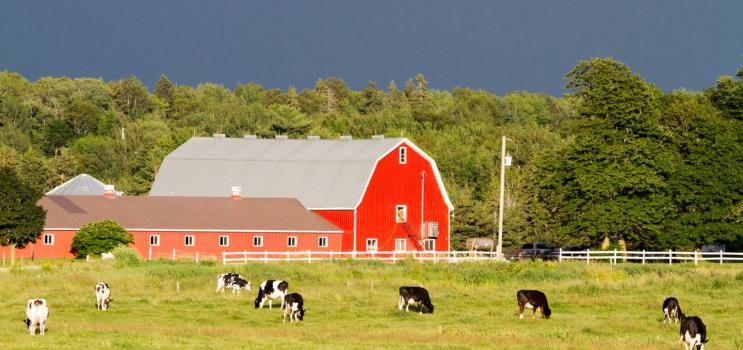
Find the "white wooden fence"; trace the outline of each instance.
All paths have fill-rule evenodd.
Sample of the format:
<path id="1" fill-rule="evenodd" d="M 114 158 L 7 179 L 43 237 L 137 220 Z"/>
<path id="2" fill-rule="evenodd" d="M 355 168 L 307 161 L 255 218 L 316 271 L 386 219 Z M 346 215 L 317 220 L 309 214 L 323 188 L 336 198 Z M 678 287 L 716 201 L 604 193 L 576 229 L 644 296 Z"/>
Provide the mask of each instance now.
<path id="1" fill-rule="evenodd" d="M 241 252 L 222 252 L 222 258 L 223 264 L 256 262 L 289 261 L 304 261 L 308 262 L 326 260 L 348 259 L 361 260 L 373 260 L 391 262 L 409 259 L 420 262 L 442 262 L 455 263 L 469 261 L 497 261 L 497 255 L 493 252 L 461 251 L 440 252 L 422 251 L 350 252 L 315 251 L 291 252 L 252 252 L 245 251 Z M 593 251 L 589 250 L 581 251 L 564 251 L 560 250 L 548 258 L 559 262 L 568 261 L 584 261 L 588 264 L 602 261 L 614 264 L 618 262 L 655 263 L 672 263 L 691 262 L 696 264 L 700 261 L 706 261 L 719 263 L 728 262 L 743 262 L 743 253 L 719 252 L 688 252 L 664 251 Z M 518 260 L 515 256 L 508 260 Z"/>

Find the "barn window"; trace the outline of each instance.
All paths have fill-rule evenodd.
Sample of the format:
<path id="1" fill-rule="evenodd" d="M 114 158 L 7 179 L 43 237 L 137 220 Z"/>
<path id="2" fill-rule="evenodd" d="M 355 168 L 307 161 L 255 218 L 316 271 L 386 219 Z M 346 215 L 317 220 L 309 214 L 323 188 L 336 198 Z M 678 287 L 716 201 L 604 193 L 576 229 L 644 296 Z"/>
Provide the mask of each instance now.
<path id="1" fill-rule="evenodd" d="M 195 240 L 193 235 L 188 235 L 184 236 L 184 245 L 187 246 L 194 246 L 194 240 Z"/>
<path id="2" fill-rule="evenodd" d="M 253 246 L 256 247 L 262 247 L 263 245 L 263 236 L 254 236 L 253 239 Z"/>
<path id="3" fill-rule="evenodd" d="M 318 246 L 323 248 L 328 246 L 328 238 L 326 237 L 319 237 L 318 240 Z"/>
<path id="4" fill-rule="evenodd" d="M 377 251 L 378 247 L 378 240 L 376 239 L 367 239 L 366 242 L 366 250 L 369 251 Z"/>
<path id="5" fill-rule="evenodd" d="M 45 234 L 43 238 L 43 244 L 46 245 L 54 245 L 54 235 L 52 234 Z"/>
<path id="6" fill-rule="evenodd" d="M 289 236 L 287 240 L 287 246 L 290 247 L 296 247 L 297 245 L 297 237 L 293 236 Z"/>
<path id="7" fill-rule="evenodd" d="M 224 247 L 229 246 L 229 236 L 219 236 L 219 246 L 223 246 Z"/>
<path id="8" fill-rule="evenodd" d="M 400 147 L 399 150 L 399 163 L 402 164 L 406 164 L 407 160 L 407 148 L 405 147 Z"/>
<path id="9" fill-rule="evenodd" d="M 431 223 L 429 223 L 428 228 L 428 237 L 431 238 L 437 238 L 439 234 L 439 224 L 435 222 Z"/>
<path id="10" fill-rule="evenodd" d="M 406 239 L 396 239 L 395 242 L 395 250 L 398 251 L 406 251 Z"/>
<path id="11" fill-rule="evenodd" d="M 160 244 L 160 236 L 158 235 L 151 235 L 149 236 L 150 246 L 159 246 Z"/>
<path id="12" fill-rule="evenodd" d="M 399 223 L 407 222 L 407 206 L 405 205 L 397 205 L 396 208 L 395 213 L 396 222 Z"/>
<path id="13" fill-rule="evenodd" d="M 425 239 L 424 242 L 424 250 L 427 251 L 434 251 L 435 249 L 435 240 L 431 239 Z"/>

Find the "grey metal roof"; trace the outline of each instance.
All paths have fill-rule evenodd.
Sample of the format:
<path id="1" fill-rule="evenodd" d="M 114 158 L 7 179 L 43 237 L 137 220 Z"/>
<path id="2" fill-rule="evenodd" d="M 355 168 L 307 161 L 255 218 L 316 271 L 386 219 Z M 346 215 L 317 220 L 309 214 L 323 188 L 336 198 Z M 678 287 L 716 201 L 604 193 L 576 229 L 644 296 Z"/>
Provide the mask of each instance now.
<path id="1" fill-rule="evenodd" d="M 249 197 L 291 197 L 299 199 L 305 207 L 314 209 L 327 208 L 355 208 L 360 201 L 377 161 L 407 139 L 400 138 L 369 140 L 248 139 L 239 138 L 195 137 L 183 144 L 164 159 L 150 192 L 150 196 L 208 196 L 221 197 L 228 196 L 232 186 L 241 186 L 241 195 Z"/>
<path id="2" fill-rule="evenodd" d="M 46 195 L 103 195 L 105 191 L 105 184 L 93 177 L 87 174 L 81 174 L 76 176 L 46 193 Z M 117 193 L 120 195 L 123 193 L 119 192 Z"/>

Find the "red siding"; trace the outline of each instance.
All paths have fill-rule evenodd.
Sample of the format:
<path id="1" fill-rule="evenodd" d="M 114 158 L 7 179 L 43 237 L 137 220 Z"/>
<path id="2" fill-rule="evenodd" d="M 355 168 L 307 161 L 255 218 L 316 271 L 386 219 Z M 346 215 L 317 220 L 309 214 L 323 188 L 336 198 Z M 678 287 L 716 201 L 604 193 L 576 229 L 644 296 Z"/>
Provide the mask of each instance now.
<path id="1" fill-rule="evenodd" d="M 311 210 L 321 216 L 342 230 L 343 230 L 342 245 L 342 251 L 352 251 L 353 249 L 354 210 Z"/>
<path id="2" fill-rule="evenodd" d="M 378 251 L 392 251 L 395 247 L 395 239 L 405 238 L 407 250 L 422 249 L 417 241 L 421 239 L 421 173 L 425 172 L 423 203 L 425 223 L 439 223 L 439 237 L 435 243 L 435 250 L 447 252 L 449 244 L 449 211 L 436 179 L 430 162 L 404 142 L 400 147 L 407 147 L 407 161 L 404 165 L 399 162 L 399 146 L 379 161 L 361 203 L 357 209 L 357 251 L 366 251 L 366 241 L 369 237 L 378 239 Z M 405 226 L 395 222 L 395 205 L 407 205 L 407 221 L 409 228 L 415 239 L 410 238 L 405 231 Z"/>

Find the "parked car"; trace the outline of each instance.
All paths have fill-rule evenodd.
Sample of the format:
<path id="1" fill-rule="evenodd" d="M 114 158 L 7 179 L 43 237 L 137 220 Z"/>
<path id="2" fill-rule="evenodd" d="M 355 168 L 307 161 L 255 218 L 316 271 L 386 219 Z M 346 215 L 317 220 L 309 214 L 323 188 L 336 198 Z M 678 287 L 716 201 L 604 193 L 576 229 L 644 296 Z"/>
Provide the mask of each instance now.
<path id="1" fill-rule="evenodd" d="M 517 260 L 524 260 L 528 259 L 535 260 L 548 260 L 557 259 L 558 255 L 558 249 L 553 245 L 545 243 L 535 242 L 537 243 L 528 243 L 523 245 L 517 252 Z"/>

